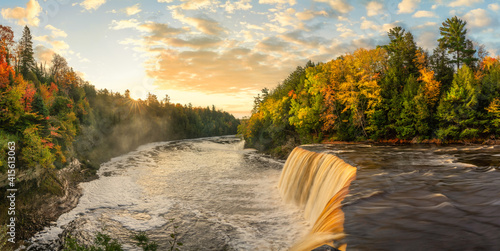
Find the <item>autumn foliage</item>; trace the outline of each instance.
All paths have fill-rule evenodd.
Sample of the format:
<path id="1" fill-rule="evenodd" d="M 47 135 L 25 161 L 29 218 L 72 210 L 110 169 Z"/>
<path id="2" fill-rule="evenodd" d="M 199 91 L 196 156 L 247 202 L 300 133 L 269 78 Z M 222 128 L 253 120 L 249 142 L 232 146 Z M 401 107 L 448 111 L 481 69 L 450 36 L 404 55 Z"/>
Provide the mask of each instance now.
<path id="1" fill-rule="evenodd" d="M 293 145 L 324 141 L 337 141 L 374 140 L 382 142 L 442 142 L 473 141 L 495 139 L 500 138 L 500 63 L 497 57 L 474 58 L 470 40 L 463 40 L 467 48 L 458 60 L 461 67 L 456 71 L 457 59 L 452 60 L 457 51 L 450 50 L 453 55 L 447 55 L 445 51 L 455 44 L 436 48 L 432 55 L 416 45 L 413 35 L 400 27 L 396 27 L 389 32 L 390 43 L 370 50 L 361 48 L 351 53 L 344 54 L 328 62 L 315 64 L 310 62 L 304 67 L 299 67 L 286 79 L 273 90 L 264 92 L 256 98 L 253 115 L 241 124 L 239 131 L 249 145 L 265 151 L 278 154 L 285 154 L 291 150 Z"/>

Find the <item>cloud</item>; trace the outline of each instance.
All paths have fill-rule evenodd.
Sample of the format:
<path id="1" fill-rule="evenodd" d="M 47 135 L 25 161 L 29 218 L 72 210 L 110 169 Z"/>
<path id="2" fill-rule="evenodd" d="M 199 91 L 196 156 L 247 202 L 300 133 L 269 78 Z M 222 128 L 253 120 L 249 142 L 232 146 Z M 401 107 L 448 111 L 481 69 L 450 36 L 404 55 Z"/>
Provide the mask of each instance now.
<path id="1" fill-rule="evenodd" d="M 286 4 L 290 4 L 288 5 L 292 6 L 296 4 L 296 0 L 259 0 L 259 4 L 279 4 L 281 5 Z"/>
<path id="2" fill-rule="evenodd" d="M 399 21 L 395 21 L 395 22 L 383 24 L 381 28 L 382 28 L 381 32 L 388 32 L 393 28 L 397 26 L 401 26 L 401 22 Z"/>
<path id="3" fill-rule="evenodd" d="M 304 36 L 304 32 L 301 30 L 295 30 L 297 31 L 289 32 L 278 36 L 281 38 L 285 41 L 288 42 L 301 46 L 298 48 L 316 49 L 324 44 L 326 44 L 326 42 L 323 38 L 319 37 L 306 37 Z"/>
<path id="4" fill-rule="evenodd" d="M 328 3 L 332 9 L 333 9 L 343 14 L 344 14 L 348 13 L 354 9 L 346 0 L 315 0 L 313 1 L 319 2 Z"/>
<path id="5" fill-rule="evenodd" d="M 134 27 L 138 30 L 146 33 L 141 41 L 135 40 L 130 38 L 120 42 L 122 44 L 132 44 L 136 46 L 141 46 L 146 48 L 136 48 L 137 51 L 147 52 L 151 52 L 153 47 L 160 48 L 184 47 L 198 49 L 205 49 L 220 46 L 224 41 L 217 36 L 197 35 L 193 35 L 187 34 L 185 29 L 174 28 L 169 26 L 168 24 L 152 22 L 148 22 Z"/>
<path id="6" fill-rule="evenodd" d="M 191 37 L 187 39 L 175 38 L 168 38 L 163 40 L 164 43 L 174 47 L 188 47 L 198 49 L 204 49 L 209 48 L 216 47 L 222 44 L 223 41 L 218 37 L 212 36 L 201 36 L 199 37 Z"/>
<path id="7" fill-rule="evenodd" d="M 161 50 L 158 56 L 153 58 L 146 63 L 146 70 L 148 77 L 155 79 L 155 84 L 161 89 L 171 89 L 202 92 L 211 94 L 216 93 L 224 93 L 228 95 L 239 95 L 242 93 L 250 93 L 254 94 L 264 87 L 274 85 L 283 79 L 293 68 L 285 67 L 291 65 L 295 66 L 303 63 L 299 61 L 289 61 L 286 59 L 278 58 L 245 48 L 239 47 L 218 52 L 210 51 L 184 51 L 182 52 L 165 49 Z"/>
<path id="8" fill-rule="evenodd" d="M 327 17 L 328 15 L 328 13 L 327 12 L 323 10 L 319 11 L 305 10 L 306 11 L 294 13 L 296 14 L 294 15 L 300 20 L 304 20 L 304 21 L 313 19 L 314 18 L 318 16 L 322 16 Z"/>
<path id="9" fill-rule="evenodd" d="M 52 59 L 55 53 L 54 50 L 44 47 L 46 46 L 39 45 L 34 48 L 34 56 L 37 62 L 39 62 L 43 64 L 47 64 L 48 68 L 49 66 L 50 68 Z"/>
<path id="10" fill-rule="evenodd" d="M 289 47 L 289 43 L 288 43 L 277 37 L 269 37 L 265 38 L 257 44 L 256 48 L 261 49 L 259 50 L 274 52 L 285 52 Z"/>
<path id="11" fill-rule="evenodd" d="M 379 30 L 382 28 L 378 25 L 377 25 L 372 21 L 368 20 L 364 17 L 361 18 L 362 21 L 360 25 L 360 28 L 364 30 L 369 29 L 375 30 Z"/>
<path id="12" fill-rule="evenodd" d="M 281 27 L 291 26 L 295 28 L 299 26 L 300 21 L 295 17 L 296 10 L 292 8 L 288 8 L 288 9 L 281 12 L 278 12 L 274 13 L 274 18 L 270 21 L 278 22 Z"/>
<path id="13" fill-rule="evenodd" d="M 470 26 L 471 27 L 478 27 L 480 28 L 488 26 L 492 24 L 493 20 L 489 15 L 487 11 L 483 9 L 478 8 L 470 11 L 466 14 L 465 13 L 464 18 Z"/>
<path id="14" fill-rule="evenodd" d="M 109 29 L 118 30 L 130 28 L 137 28 L 140 24 L 137 19 L 130 19 L 128 20 L 119 20 L 121 21 L 112 20 L 112 22 Z"/>
<path id="15" fill-rule="evenodd" d="M 484 1 L 482 0 L 456 0 L 448 4 L 449 7 L 454 7 L 467 6 L 469 7 L 477 3 L 481 3 Z"/>
<path id="16" fill-rule="evenodd" d="M 64 31 L 54 27 L 55 26 L 50 25 L 46 25 L 45 28 L 49 30 L 51 30 L 51 36 L 55 38 L 56 37 L 67 37 L 67 33 L 64 32 Z"/>
<path id="17" fill-rule="evenodd" d="M 195 27 L 200 31 L 206 34 L 211 35 L 220 35 L 227 32 L 226 31 L 222 26 L 221 26 L 219 22 L 208 17 L 187 17 L 177 10 L 177 9 L 172 11 L 172 17 L 184 23 L 186 23 Z"/>
<path id="18" fill-rule="evenodd" d="M 168 37 L 175 35 L 180 34 L 185 32 L 185 30 L 171 27 L 167 24 L 162 23 L 158 23 L 150 21 L 146 23 L 139 26 L 138 27 L 139 30 L 149 32 L 151 36 L 159 38 L 163 38 Z"/>
<path id="19" fill-rule="evenodd" d="M 356 37 L 358 36 L 352 29 L 346 28 L 346 26 L 342 24 L 337 24 L 337 31 L 341 32 L 340 37 L 346 38 L 351 37 Z"/>
<path id="20" fill-rule="evenodd" d="M 12 19 L 17 20 L 17 25 L 23 25 L 38 26 L 40 21 L 38 17 L 42 10 L 40 4 L 35 0 L 31 0 L 27 3 L 26 8 L 18 7 L 12 8 L 6 8 L 1 10 L 1 14 L 4 19 Z"/>
<path id="21" fill-rule="evenodd" d="M 417 8 L 419 3 L 420 3 L 420 0 L 402 0 L 398 5 L 398 14 L 407 13 L 413 13 L 416 8 Z"/>
<path id="22" fill-rule="evenodd" d="M 498 4 L 490 4 L 489 3 L 488 8 L 493 11 L 496 11 L 500 10 L 500 5 Z"/>
<path id="23" fill-rule="evenodd" d="M 129 16 L 134 15 L 142 11 L 140 8 L 140 4 L 138 4 L 128 7 L 125 8 L 125 13 Z"/>
<path id="24" fill-rule="evenodd" d="M 420 10 L 422 11 L 417 11 L 413 16 L 413 17 L 418 18 L 430 18 L 437 17 L 437 16 L 434 12 L 430 11 L 424 11 Z"/>
<path id="25" fill-rule="evenodd" d="M 310 57 L 309 58 L 314 61 L 323 61 L 323 62 L 347 53 L 352 52 L 360 48 L 364 48 L 369 49 L 375 48 L 377 44 L 381 42 L 374 39 L 368 38 L 361 38 L 359 39 L 355 39 L 347 41 L 345 40 L 334 40 L 329 43 L 329 45 L 320 47 L 321 54 Z"/>
<path id="26" fill-rule="evenodd" d="M 383 12 L 383 9 L 384 5 L 376 1 L 371 1 L 366 5 L 367 15 L 368 16 L 373 16 L 384 13 Z"/>
<path id="27" fill-rule="evenodd" d="M 232 2 L 228 0 L 224 5 L 220 5 L 225 9 L 226 12 L 230 13 L 234 13 L 235 10 L 248 10 L 252 8 L 253 6 L 250 4 L 251 0 L 242 0 L 234 2 Z"/>
<path id="28" fill-rule="evenodd" d="M 182 0 L 183 2 L 179 7 L 184 10 L 194 10 L 199 9 L 206 8 L 212 5 L 213 4 L 218 4 L 218 1 L 206 0 Z"/>
<path id="29" fill-rule="evenodd" d="M 80 3 L 80 7 L 81 5 L 85 10 L 89 11 L 93 10 L 97 10 L 99 7 L 105 3 L 106 3 L 106 0 L 84 0 L 84 1 Z"/>
<path id="30" fill-rule="evenodd" d="M 419 25 L 417 25 L 411 28 L 416 29 L 424 29 L 428 27 L 433 27 L 433 28 L 437 27 L 438 24 L 435 22 L 426 22 L 426 23 Z"/>
<path id="31" fill-rule="evenodd" d="M 166 47 L 170 48 L 175 47 L 180 47 L 178 48 L 184 47 L 196 49 L 205 49 L 217 47 L 221 45 L 224 41 L 219 38 L 220 37 L 214 36 L 209 36 L 203 35 L 205 36 L 190 36 L 186 38 L 174 37 L 169 36 L 165 37 L 155 36 L 146 36 L 143 44 L 148 48 L 159 47 Z"/>
<path id="32" fill-rule="evenodd" d="M 246 27 L 248 29 L 259 30 L 263 30 L 265 29 L 261 26 L 252 24 L 247 24 Z"/>
<path id="33" fill-rule="evenodd" d="M 438 43 L 437 40 L 439 36 L 439 33 L 437 33 L 434 31 L 426 31 L 428 32 L 423 32 L 418 36 L 416 41 L 418 45 L 427 50 L 430 50 L 437 47 Z"/>
<path id="34" fill-rule="evenodd" d="M 60 54 L 65 54 L 69 48 L 69 45 L 65 42 L 61 40 L 55 40 L 55 38 L 51 36 L 47 35 L 43 35 L 45 36 L 38 36 L 34 37 L 34 40 L 45 42 L 51 45 L 52 47 L 51 49 L 57 53 Z"/>

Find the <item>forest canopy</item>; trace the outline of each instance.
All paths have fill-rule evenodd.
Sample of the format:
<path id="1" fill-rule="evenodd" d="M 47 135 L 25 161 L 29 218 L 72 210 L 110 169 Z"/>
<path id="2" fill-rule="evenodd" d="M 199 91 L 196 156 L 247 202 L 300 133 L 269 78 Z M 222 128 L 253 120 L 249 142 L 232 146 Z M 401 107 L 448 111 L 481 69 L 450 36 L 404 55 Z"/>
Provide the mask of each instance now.
<path id="1" fill-rule="evenodd" d="M 438 40 L 439 46 L 430 53 L 418 46 L 412 33 L 400 27 L 394 27 L 387 34 L 390 42 L 373 49 L 361 48 L 351 53 L 347 53 L 325 63 L 316 63 L 308 62 L 304 67 L 300 66 L 273 90 L 264 89 L 255 99 L 251 117 L 241 123 L 238 130 L 248 145 L 261 150 L 284 155 L 295 145 L 323 141 L 358 141 L 362 140 L 412 142 L 480 142 L 490 139 L 497 139 L 500 135 L 500 65 L 499 58 L 489 57 L 484 46 L 470 40 L 467 36 L 466 21 L 453 17 L 444 21 L 438 31 L 441 36 Z"/>

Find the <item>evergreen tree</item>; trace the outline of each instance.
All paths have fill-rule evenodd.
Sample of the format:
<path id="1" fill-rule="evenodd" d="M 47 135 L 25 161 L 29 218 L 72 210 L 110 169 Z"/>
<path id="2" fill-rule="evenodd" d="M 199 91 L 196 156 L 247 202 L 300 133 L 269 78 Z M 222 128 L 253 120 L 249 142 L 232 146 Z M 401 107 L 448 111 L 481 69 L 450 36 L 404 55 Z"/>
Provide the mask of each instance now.
<path id="1" fill-rule="evenodd" d="M 378 138 L 382 136 L 393 138 L 398 135 L 401 136 L 402 129 L 397 128 L 396 124 L 403 124 L 401 114 L 404 104 L 403 93 L 406 85 L 413 82 L 407 80 L 410 78 L 415 78 L 418 73 L 418 69 L 415 64 L 416 58 L 417 47 L 412 34 L 399 26 L 389 30 L 388 35 L 390 43 L 382 47 L 387 50 L 389 58 L 388 61 L 388 68 L 380 82 L 381 91 L 380 92 L 382 99 L 375 113 L 373 122 L 379 132 L 375 132 L 372 138 Z"/>
<path id="2" fill-rule="evenodd" d="M 20 49 L 20 57 L 19 61 L 20 69 L 21 74 L 26 78 L 30 72 L 35 66 L 32 37 L 29 29 L 28 26 L 25 26 L 22 37 L 19 43 Z"/>
<path id="3" fill-rule="evenodd" d="M 477 113 L 478 100 L 480 93 L 480 87 L 478 82 L 474 77 L 473 71 L 468 66 L 463 66 L 455 75 L 450 89 L 442 98 L 437 110 L 437 115 L 440 121 L 440 127 L 437 133 L 437 136 L 442 139 L 456 139 L 473 138 L 478 136 L 480 131 L 478 128 L 479 124 Z"/>
<path id="4" fill-rule="evenodd" d="M 417 47 L 413 36 L 411 32 L 408 32 L 400 26 L 393 28 L 388 32 L 388 36 L 390 40 L 389 44 L 381 47 L 387 50 L 389 57 L 389 67 L 395 67 L 398 71 L 398 75 L 405 79 L 411 74 L 416 74 L 418 71 L 414 63 L 416 56 Z M 402 91 L 403 87 L 404 86 L 400 86 L 399 91 Z"/>
<path id="5" fill-rule="evenodd" d="M 466 47 L 463 54 L 463 62 L 470 68 L 474 70 L 477 68 L 477 64 L 476 63 L 478 60 L 478 58 L 475 58 L 474 54 L 475 56 L 476 51 L 474 48 L 474 44 L 471 40 L 467 39 L 466 42 Z"/>
<path id="6" fill-rule="evenodd" d="M 474 61 L 473 57 L 475 50 L 468 45 L 469 41 L 466 37 L 467 29 L 464 28 L 467 22 L 462 20 L 455 16 L 453 18 L 449 18 L 441 24 L 444 25 L 440 29 L 440 33 L 442 37 L 438 41 L 440 47 L 448 50 L 448 52 L 453 54 L 453 60 L 450 61 L 456 64 L 458 70 L 462 62 L 468 64 Z"/>
<path id="7" fill-rule="evenodd" d="M 446 49 L 439 47 L 434 49 L 432 56 L 429 57 L 429 65 L 431 70 L 434 71 L 436 80 L 441 82 L 441 93 L 446 93 L 451 85 L 453 78 L 454 71 L 451 62 L 446 53 Z"/>

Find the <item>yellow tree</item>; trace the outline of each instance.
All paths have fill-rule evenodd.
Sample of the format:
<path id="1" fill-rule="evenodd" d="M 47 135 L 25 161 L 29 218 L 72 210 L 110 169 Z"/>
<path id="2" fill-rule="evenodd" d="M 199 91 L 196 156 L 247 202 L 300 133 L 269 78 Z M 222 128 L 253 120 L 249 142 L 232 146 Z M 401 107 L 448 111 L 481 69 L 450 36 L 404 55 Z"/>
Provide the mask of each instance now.
<path id="1" fill-rule="evenodd" d="M 436 104 L 439 99 L 440 93 L 441 83 L 435 79 L 434 75 L 434 71 L 428 69 L 425 64 L 426 61 L 425 54 L 418 50 L 417 51 L 416 64 L 420 74 L 419 81 L 422 81 L 423 85 L 423 94 L 426 100 L 426 103 L 432 107 Z"/>
<path id="2" fill-rule="evenodd" d="M 342 123 L 351 122 L 355 127 L 360 128 L 365 138 L 372 129 L 368 124 L 368 120 L 373 116 L 376 106 L 381 101 L 380 88 L 378 81 L 380 77 L 380 73 L 384 70 L 387 64 L 387 54 L 385 50 L 381 48 L 371 50 L 359 49 L 352 54 L 347 54 L 329 63 L 330 69 L 330 85 L 325 87 L 323 91 L 325 97 L 326 113 L 322 114 L 325 120 L 342 118 L 337 123 Z M 325 124 L 327 128 L 335 124 L 328 120 Z M 332 115 L 339 110 L 339 104 L 342 108 L 339 114 Z M 346 113 L 350 114 L 347 119 L 341 115 Z"/>

